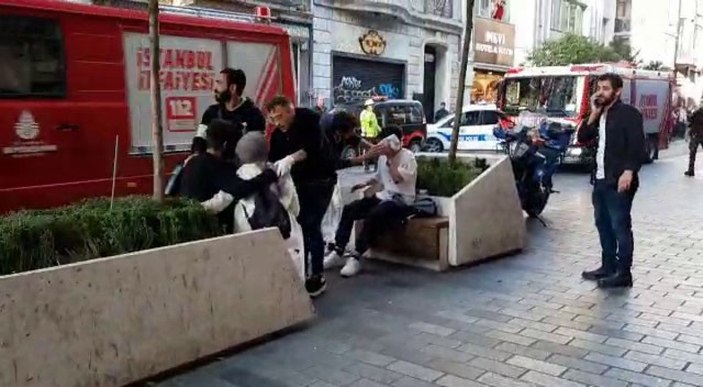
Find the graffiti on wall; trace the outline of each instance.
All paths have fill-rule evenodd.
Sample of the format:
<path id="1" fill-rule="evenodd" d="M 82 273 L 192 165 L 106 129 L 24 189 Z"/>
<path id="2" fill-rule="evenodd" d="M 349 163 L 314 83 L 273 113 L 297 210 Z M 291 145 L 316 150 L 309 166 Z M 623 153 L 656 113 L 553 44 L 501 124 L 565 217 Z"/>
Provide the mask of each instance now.
<path id="1" fill-rule="evenodd" d="M 376 97 L 386 97 L 389 99 L 396 99 L 400 97 L 401 92 L 401 88 L 391 83 L 383 83 L 366 87 L 361 80 L 354 76 L 343 75 L 337 85 L 333 89 L 333 98 L 335 103 L 343 103 L 348 104 L 362 102 L 368 99 Z"/>

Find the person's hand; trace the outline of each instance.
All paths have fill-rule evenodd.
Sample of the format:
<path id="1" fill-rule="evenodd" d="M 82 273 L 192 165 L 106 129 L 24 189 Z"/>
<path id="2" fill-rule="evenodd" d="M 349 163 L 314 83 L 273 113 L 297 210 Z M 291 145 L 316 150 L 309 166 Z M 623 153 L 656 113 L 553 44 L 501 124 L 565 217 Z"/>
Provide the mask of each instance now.
<path id="1" fill-rule="evenodd" d="M 351 191 L 352 193 L 364 188 L 368 186 L 368 184 L 355 184 L 351 189 Z"/>
<path id="2" fill-rule="evenodd" d="M 591 117 L 595 117 L 601 114 L 603 109 L 603 106 L 597 103 L 597 99 L 601 96 L 599 93 L 595 93 L 591 98 Z"/>
<path id="3" fill-rule="evenodd" d="M 625 192 L 629 190 L 631 186 L 633 178 L 633 172 L 628 170 L 623 172 L 618 181 L 618 192 L 620 193 Z"/>
<path id="4" fill-rule="evenodd" d="M 278 161 L 274 164 L 277 173 L 279 177 L 289 174 L 295 162 L 294 158 L 290 155 Z"/>

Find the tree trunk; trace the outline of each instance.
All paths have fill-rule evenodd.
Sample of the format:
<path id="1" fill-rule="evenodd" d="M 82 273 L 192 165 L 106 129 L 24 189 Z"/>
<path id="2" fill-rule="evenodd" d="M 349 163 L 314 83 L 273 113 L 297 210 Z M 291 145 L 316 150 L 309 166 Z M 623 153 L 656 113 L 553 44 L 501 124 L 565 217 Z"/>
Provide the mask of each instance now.
<path id="1" fill-rule="evenodd" d="M 464 39 L 462 47 L 462 52 L 458 85 L 457 98 L 455 108 L 455 116 L 453 124 L 451 142 L 448 158 L 450 164 L 454 164 L 456 160 L 456 156 L 461 122 L 464 99 L 465 85 L 471 40 L 471 34 L 473 26 L 473 16 L 474 0 L 466 0 L 467 7 L 466 12 L 466 21 L 464 33 Z"/>
<path id="2" fill-rule="evenodd" d="M 149 0 L 149 30 L 151 61 L 151 69 L 150 90 L 152 114 L 153 176 L 153 199 L 158 202 L 164 201 L 164 176 L 163 143 L 162 112 L 161 106 L 160 73 L 159 20 L 158 22 L 159 10 L 159 5 L 158 0 Z"/>

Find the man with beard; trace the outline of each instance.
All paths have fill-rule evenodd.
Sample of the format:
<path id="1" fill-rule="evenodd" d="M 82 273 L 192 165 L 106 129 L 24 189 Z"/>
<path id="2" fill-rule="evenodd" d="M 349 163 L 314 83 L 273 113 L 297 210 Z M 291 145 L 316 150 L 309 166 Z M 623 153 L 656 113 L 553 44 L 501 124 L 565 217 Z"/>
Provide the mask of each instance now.
<path id="1" fill-rule="evenodd" d="M 582 272 L 582 278 L 589 280 L 596 280 L 600 288 L 623 287 L 632 287 L 631 269 L 634 245 L 631 220 L 631 210 L 634 197 L 639 185 L 638 172 L 645 157 L 645 142 L 642 116 L 636 108 L 621 102 L 620 98 L 623 88 L 623 80 L 619 75 L 610 73 L 599 76 L 597 82 L 597 91 L 592 100 L 591 112 L 589 118 L 583 122 L 578 132 L 578 141 L 584 143 L 597 140 L 596 167 L 592 178 L 594 186 L 592 196 L 595 221 L 602 248 L 601 267 L 595 270 Z"/>
<path id="2" fill-rule="evenodd" d="M 242 96 L 246 85 L 246 74 L 240 69 L 225 68 L 220 73 L 220 77 L 216 80 L 214 93 L 217 103 L 209 106 L 202 116 L 201 124 L 206 126 L 214 119 L 219 119 L 233 123 L 233 130 L 229 134 L 223 156 L 227 161 L 236 158 L 235 151 L 237 142 L 246 132 L 257 131 L 264 132 L 266 125 L 264 115 L 251 99 Z"/>

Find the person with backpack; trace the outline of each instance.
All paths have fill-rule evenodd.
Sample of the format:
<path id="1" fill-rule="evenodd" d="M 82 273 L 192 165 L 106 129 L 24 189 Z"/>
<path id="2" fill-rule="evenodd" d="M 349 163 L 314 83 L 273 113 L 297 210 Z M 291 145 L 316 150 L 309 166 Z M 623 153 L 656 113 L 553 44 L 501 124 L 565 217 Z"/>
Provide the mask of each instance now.
<path id="1" fill-rule="evenodd" d="M 325 269 L 344 265 L 340 273 L 343 277 L 350 277 L 355 275 L 361 270 L 361 257 L 384 233 L 402 226 L 408 216 L 415 212 L 413 206 L 415 202 L 417 174 L 417 164 L 414 154 L 409 150 L 402 147 L 400 129 L 389 130 L 390 135 L 377 144 L 372 151 L 382 154 L 378 159 L 378 168 L 375 177 L 367 182 L 353 187 L 351 192 L 377 184 L 381 186 L 381 190 L 373 196 L 360 199 L 345 206 L 337 230 L 335 238 L 335 245 L 331 253 L 325 257 L 324 264 Z M 363 228 L 355 244 L 356 253 L 345 260 L 344 253 L 354 227 L 354 223 L 359 220 L 364 220 Z"/>
<path id="2" fill-rule="evenodd" d="M 284 175 L 279 178 L 277 182 L 268 186 L 264 186 L 258 191 L 247 197 L 242 198 L 235 204 L 234 213 L 234 232 L 237 233 L 269 227 L 277 227 L 286 243 L 290 254 L 300 275 L 304 277 L 303 254 L 304 250 L 302 230 L 296 219 L 299 214 L 300 208 L 297 194 L 291 175 Z M 251 132 L 244 135 L 237 144 L 236 151 L 237 156 L 242 164 L 237 171 L 237 176 L 246 181 L 253 179 L 262 174 L 269 167 L 273 167 L 268 162 L 268 145 L 264 134 L 259 132 Z"/>
<path id="3" fill-rule="evenodd" d="M 183 196 L 200 202 L 204 208 L 217 215 L 221 225 L 227 233 L 233 233 L 234 211 L 233 204 L 243 197 L 247 197 L 276 182 L 278 178 L 275 172 L 269 169 L 252 179 L 244 180 L 238 177 L 231 163 L 222 158 L 231 126 L 230 122 L 219 120 L 212 120 L 206 132 L 207 150 L 192 157 L 182 169 L 181 192 Z"/>

